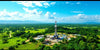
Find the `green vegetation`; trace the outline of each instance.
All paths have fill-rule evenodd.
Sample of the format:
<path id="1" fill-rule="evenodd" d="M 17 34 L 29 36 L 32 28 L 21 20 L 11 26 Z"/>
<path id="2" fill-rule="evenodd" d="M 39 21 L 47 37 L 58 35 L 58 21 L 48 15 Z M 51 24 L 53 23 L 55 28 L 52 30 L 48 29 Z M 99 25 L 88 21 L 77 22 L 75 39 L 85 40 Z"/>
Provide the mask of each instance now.
<path id="1" fill-rule="evenodd" d="M 39 39 L 40 42 L 44 42 L 45 38 L 41 38 L 43 39 Z"/>
<path id="2" fill-rule="evenodd" d="M 32 49 L 36 49 L 40 46 L 38 45 L 41 45 L 41 43 L 26 43 L 28 44 L 18 45 L 18 48 L 15 49 L 19 50 L 24 49 L 30 49 L 28 50 Z"/>
<path id="3" fill-rule="evenodd" d="M 71 40 L 63 39 L 61 43 L 60 41 L 59 44 L 55 44 L 51 46 L 42 44 L 42 42 L 46 39 L 44 38 L 43 38 L 38 41 L 32 38 L 35 37 L 38 35 L 44 35 L 46 36 L 47 34 L 52 35 L 54 34 L 54 24 L 0 24 L 0 48 L 1 50 L 6 49 L 11 49 L 15 50 L 18 49 L 16 50 L 25 49 L 31 49 L 36 50 L 34 49 L 43 50 L 87 50 L 85 49 L 94 50 L 99 50 L 100 48 L 100 25 L 94 25 L 96 24 L 92 25 L 78 24 L 58 24 L 57 30 L 58 34 L 61 33 L 65 33 L 66 35 L 69 34 L 77 34 L 81 36 L 76 36 L 76 38 L 71 38 Z"/>
<path id="4" fill-rule="evenodd" d="M 3 41 L 0 41 L 0 49 L 3 48 L 5 48 L 16 45 L 19 43 L 19 44 L 23 43 L 21 42 L 27 40 L 25 38 L 23 39 L 19 37 L 14 37 L 9 39 L 8 38 L 8 43 L 5 43 L 4 45 Z M 17 40 L 20 40 L 18 43 Z"/>
<path id="5" fill-rule="evenodd" d="M 30 42 L 36 42 L 35 38 L 34 40 L 32 36 L 30 39 Z"/>

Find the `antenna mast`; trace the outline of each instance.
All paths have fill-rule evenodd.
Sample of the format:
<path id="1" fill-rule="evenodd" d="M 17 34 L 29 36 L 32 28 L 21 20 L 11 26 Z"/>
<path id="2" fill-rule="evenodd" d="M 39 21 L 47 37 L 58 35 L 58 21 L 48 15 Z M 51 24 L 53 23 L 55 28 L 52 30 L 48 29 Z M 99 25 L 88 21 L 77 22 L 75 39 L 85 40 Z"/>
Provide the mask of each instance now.
<path id="1" fill-rule="evenodd" d="M 56 26 L 57 21 L 55 19 L 55 36 L 57 36 L 57 24 Z"/>

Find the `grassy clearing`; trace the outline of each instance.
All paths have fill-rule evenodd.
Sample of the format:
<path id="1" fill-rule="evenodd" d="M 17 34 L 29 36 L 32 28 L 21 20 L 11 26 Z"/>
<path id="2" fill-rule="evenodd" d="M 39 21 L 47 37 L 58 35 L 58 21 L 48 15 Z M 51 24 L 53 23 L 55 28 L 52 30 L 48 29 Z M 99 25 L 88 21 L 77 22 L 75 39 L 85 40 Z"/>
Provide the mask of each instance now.
<path id="1" fill-rule="evenodd" d="M 21 37 L 13 37 L 11 39 L 8 39 L 8 43 L 5 43 L 4 45 L 2 41 L 2 35 L 7 35 L 6 32 L 2 34 L 2 33 L 0 34 L 0 50 L 1 48 L 8 49 L 8 47 L 16 45 L 19 43 L 21 44 L 22 43 L 22 41 L 28 40 L 26 38 L 25 39 L 22 39 Z M 22 48 L 22 49 L 25 48 L 26 49 L 27 47 L 24 46 L 28 46 L 29 48 L 28 49 L 30 48 L 30 49 L 34 49 L 33 46 L 36 46 L 37 45 L 32 43 L 32 44 L 25 44 L 25 45 L 21 45 L 21 46 L 19 46 L 19 49 Z M 25 32 L 27 32 L 30 31 L 30 33 L 37 33 L 37 32 L 40 33 L 40 32 L 44 32 L 45 31 L 45 29 L 38 29 L 37 31 L 36 30 L 26 30 Z M 21 40 L 18 43 L 17 40 Z M 12 35 L 14 32 L 11 32 Z M 23 46 L 21 47 L 21 46 Z M 30 47 L 31 47 L 31 48 Z"/>
<path id="2" fill-rule="evenodd" d="M 65 27 L 64 25 L 64 28 L 74 29 L 78 27 Z"/>
<path id="3" fill-rule="evenodd" d="M 87 39 L 87 36 L 82 36 L 86 39 Z"/>
<path id="4" fill-rule="evenodd" d="M 97 35 L 98 38 L 100 38 L 100 35 Z"/>
<path id="5" fill-rule="evenodd" d="M 17 47 L 16 50 L 23 50 L 27 49 L 30 50 L 30 49 L 34 50 L 38 48 L 40 44 L 41 45 L 43 43 L 26 43 L 28 44 L 18 45 L 18 49 Z"/>
<path id="6" fill-rule="evenodd" d="M 0 33 L 0 41 L 2 38 L 2 33 Z"/>
<path id="7" fill-rule="evenodd" d="M 27 39 L 23 39 L 20 37 L 14 37 L 10 39 L 9 38 L 8 43 L 3 44 L 1 39 L 0 44 L 0 49 L 3 48 L 7 49 L 9 47 L 14 45 L 18 45 L 16 44 L 19 43 L 21 44 L 21 42 Z M 18 43 L 17 40 L 20 40 Z"/>
<path id="8" fill-rule="evenodd" d="M 38 33 L 43 32 L 45 32 L 45 29 L 38 29 L 37 31 L 35 30 L 26 30 L 25 32 L 31 31 L 29 32 L 31 33 L 35 33 L 40 32 Z"/>
<path id="9" fill-rule="evenodd" d="M 47 33 L 44 35 L 54 35 L 55 33 L 56 32 L 52 33 Z M 63 34 L 68 35 L 65 33 L 57 32 L 57 34 Z"/>

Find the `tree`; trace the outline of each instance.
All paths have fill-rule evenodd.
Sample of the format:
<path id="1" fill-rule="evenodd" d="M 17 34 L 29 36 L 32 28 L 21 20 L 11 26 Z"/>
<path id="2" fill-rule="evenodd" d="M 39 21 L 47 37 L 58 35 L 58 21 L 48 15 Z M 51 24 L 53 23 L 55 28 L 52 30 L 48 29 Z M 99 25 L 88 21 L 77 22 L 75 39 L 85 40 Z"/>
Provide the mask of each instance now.
<path id="1" fill-rule="evenodd" d="M 86 44 L 82 39 L 79 43 L 79 46 L 81 50 L 85 50 L 86 48 Z"/>
<path id="2" fill-rule="evenodd" d="M 25 40 L 24 42 L 23 40 L 22 44 L 26 44 Z"/>
<path id="3" fill-rule="evenodd" d="M 42 42 L 46 39 L 44 38 L 38 40 L 41 42 Z"/>
<path id="4" fill-rule="evenodd" d="M 53 50 L 60 50 L 60 46 L 58 44 L 54 44 L 53 46 Z"/>
<path id="5" fill-rule="evenodd" d="M 73 44 L 75 50 L 80 50 L 80 48 L 78 44 L 76 43 Z"/>
<path id="6" fill-rule="evenodd" d="M 67 50 L 67 45 L 60 45 L 60 50 Z"/>
<path id="7" fill-rule="evenodd" d="M 17 40 L 18 43 L 20 40 Z"/>
<path id="8" fill-rule="evenodd" d="M 46 45 L 39 45 L 39 46 L 38 50 L 43 50 L 45 46 Z"/>
<path id="9" fill-rule="evenodd" d="M 9 50 L 15 50 L 15 49 L 12 45 L 11 47 L 10 45 Z"/>
<path id="10" fill-rule="evenodd" d="M 94 38 L 89 36 L 87 39 L 87 42 L 90 43 L 94 42 L 96 40 Z"/>
<path id="11" fill-rule="evenodd" d="M 11 32 L 7 31 L 7 35 L 8 34 Z"/>
<path id="12" fill-rule="evenodd" d="M 18 45 L 16 45 L 16 48 L 18 48 Z"/>
<path id="13" fill-rule="evenodd" d="M 3 40 L 2 38 L 3 43 L 8 43 L 8 38 L 4 38 Z"/>
<path id="14" fill-rule="evenodd" d="M 0 33 L 4 32 L 3 31 L 3 28 L 0 28 Z"/>
<path id="15" fill-rule="evenodd" d="M 35 38 L 34 40 L 32 36 L 30 39 L 30 42 L 36 42 Z"/>
<path id="16" fill-rule="evenodd" d="M 96 50 L 100 50 L 100 48 L 96 48 Z"/>
<path id="17" fill-rule="evenodd" d="M 24 34 L 26 32 L 22 31 L 18 31 L 20 32 L 16 32 L 12 35 L 16 37 L 17 36 L 18 37 Z"/>
<path id="18" fill-rule="evenodd" d="M 68 43 L 67 46 L 67 50 L 74 50 L 73 44 L 75 43 Z"/>
<path id="19" fill-rule="evenodd" d="M 43 50 L 50 50 L 52 49 L 48 46 L 45 46 Z"/>
<path id="20" fill-rule="evenodd" d="M 63 39 L 62 42 L 64 43 L 68 43 L 67 39 Z"/>
<path id="21" fill-rule="evenodd" d="M 8 35 L 3 35 L 3 38 L 8 38 Z"/>

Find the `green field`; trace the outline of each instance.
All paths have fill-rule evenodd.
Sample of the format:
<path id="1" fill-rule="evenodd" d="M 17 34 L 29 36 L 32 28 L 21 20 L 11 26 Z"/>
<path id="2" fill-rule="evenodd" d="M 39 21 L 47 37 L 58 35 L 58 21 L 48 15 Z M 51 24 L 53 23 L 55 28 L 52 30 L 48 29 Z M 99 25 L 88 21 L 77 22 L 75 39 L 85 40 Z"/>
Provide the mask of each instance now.
<path id="1" fill-rule="evenodd" d="M 16 50 L 28 49 L 31 50 L 29 49 L 33 49 L 33 50 L 38 48 L 40 44 L 41 46 L 41 43 L 26 43 L 28 44 L 19 45 L 17 49 L 16 47 Z"/>
<path id="2" fill-rule="evenodd" d="M 14 37 L 10 39 L 9 38 L 8 43 L 3 44 L 1 39 L 0 44 L 0 49 L 3 48 L 8 49 L 8 47 L 15 45 L 17 45 L 19 42 L 21 45 L 21 42 L 26 40 L 26 38 L 23 39 L 19 37 Z M 18 43 L 17 40 L 20 40 Z"/>
<path id="3" fill-rule="evenodd" d="M 63 50 L 61 49 L 68 50 L 73 50 L 71 49 L 78 50 L 85 50 L 86 47 L 88 50 L 94 50 L 98 49 L 96 50 L 100 49 L 100 25 L 85 25 L 75 24 L 77 25 L 73 24 L 75 25 L 70 24 L 72 25 L 68 24 L 70 25 L 62 24 L 57 26 L 57 35 L 58 33 L 61 37 L 63 33 L 64 34 L 68 36 L 71 35 L 78 34 L 82 36 L 76 36 L 76 38 L 72 38 L 72 39 L 68 41 L 69 40 L 65 39 L 61 42 L 59 44 L 49 45 L 44 45 L 43 43 L 45 40 L 46 36 L 41 40 L 36 40 L 32 38 L 39 36 L 37 35 L 52 35 L 56 34 L 54 33 L 55 31 L 54 24 L 17 24 L 13 25 L 15 24 L 10 25 L 6 24 L 8 25 L 2 25 L 2 27 L 0 27 L 0 49 L 6 49 L 4 50 L 13 49 L 11 48 L 18 50 L 35 50 L 39 48 L 39 50 L 51 50 L 49 49 L 54 50 L 59 49 Z"/>
<path id="4" fill-rule="evenodd" d="M 9 42 L 4 44 L 3 45 L 2 39 L 2 35 L 7 35 L 6 32 L 5 33 L 1 33 L 0 36 L 0 49 L 5 48 L 3 49 L 8 49 L 8 47 L 16 45 L 19 43 L 22 44 L 22 41 L 28 40 L 25 38 L 17 37 L 13 37 L 7 41 Z M 33 46 L 37 46 L 41 43 L 30 43 L 32 44 L 27 43 L 27 44 L 17 46 L 19 47 L 15 49 L 33 49 L 38 48 Z M 24 32 L 28 33 L 26 32 L 30 31 L 30 33 L 40 33 L 45 31 L 45 29 L 40 29 L 36 30 L 27 30 Z M 18 43 L 17 40 L 20 40 Z M 13 33 L 15 32 L 11 33 L 11 34 L 15 34 Z M 27 46 L 28 46 L 28 47 L 27 48 Z"/>
<path id="5" fill-rule="evenodd" d="M 39 29 L 37 30 L 28 30 L 24 31 L 26 32 L 30 31 L 30 33 L 38 33 L 45 32 L 45 29 Z"/>

